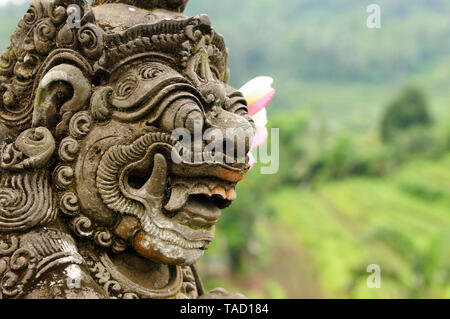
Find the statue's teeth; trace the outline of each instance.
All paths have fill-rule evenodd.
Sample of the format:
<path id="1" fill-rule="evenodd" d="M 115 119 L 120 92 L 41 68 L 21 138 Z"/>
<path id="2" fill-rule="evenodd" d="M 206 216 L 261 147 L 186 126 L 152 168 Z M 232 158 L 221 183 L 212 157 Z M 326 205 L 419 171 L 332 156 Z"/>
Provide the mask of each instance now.
<path id="1" fill-rule="evenodd" d="M 171 191 L 171 195 L 169 201 L 165 206 L 164 208 L 168 211 L 170 212 L 174 212 L 180 210 L 186 203 L 188 199 L 189 194 L 189 190 L 184 186 L 180 185 L 177 185 L 173 187 Z"/>
<path id="2" fill-rule="evenodd" d="M 227 191 L 226 198 L 231 201 L 234 201 L 237 197 L 237 196 L 236 192 L 234 188 L 231 188 L 231 189 Z"/>
<path id="3" fill-rule="evenodd" d="M 214 195 L 218 195 L 223 199 L 227 198 L 226 197 L 225 189 L 222 187 L 216 187 L 212 192 Z"/>

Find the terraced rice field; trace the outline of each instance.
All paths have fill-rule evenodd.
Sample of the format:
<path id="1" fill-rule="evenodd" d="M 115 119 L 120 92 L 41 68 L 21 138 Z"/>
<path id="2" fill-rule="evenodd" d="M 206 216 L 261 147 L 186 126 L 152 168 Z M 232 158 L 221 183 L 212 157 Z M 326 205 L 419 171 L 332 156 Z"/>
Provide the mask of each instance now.
<path id="1" fill-rule="evenodd" d="M 277 207 L 279 219 L 278 228 L 289 227 L 292 237 L 288 242 L 297 247 L 308 257 L 302 260 L 312 264 L 310 276 L 316 279 L 314 290 L 319 292 L 315 297 L 395 298 L 400 297 L 450 297 L 450 155 L 438 161 L 424 161 L 414 162 L 406 166 L 393 176 L 384 179 L 356 178 L 324 184 L 309 190 L 304 190 L 292 188 L 283 190 L 273 195 L 271 201 Z M 368 289 L 366 283 L 367 278 L 366 267 L 370 264 L 378 264 L 381 268 L 381 289 Z M 306 293 L 303 289 L 309 289 L 299 283 L 298 288 L 292 282 L 287 290 L 301 295 Z M 296 262 L 288 257 L 289 262 Z"/>

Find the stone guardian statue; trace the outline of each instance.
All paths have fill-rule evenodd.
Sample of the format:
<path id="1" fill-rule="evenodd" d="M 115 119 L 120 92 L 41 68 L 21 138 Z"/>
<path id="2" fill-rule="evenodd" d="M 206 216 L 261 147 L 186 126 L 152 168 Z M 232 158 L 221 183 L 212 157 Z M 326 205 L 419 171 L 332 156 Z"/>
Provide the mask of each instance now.
<path id="1" fill-rule="evenodd" d="M 219 288 L 205 293 L 196 265 L 214 238 L 214 227 L 220 216 L 220 210 L 228 206 L 236 197 L 235 187 L 249 169 L 247 153 L 251 145 L 255 127 L 242 94 L 228 85 L 227 50 L 223 39 L 212 27 L 207 15 L 188 17 L 182 14 L 188 0 L 94 0 L 91 7 L 85 0 L 32 0 L 29 8 L 11 36 L 11 42 L 0 58 L 0 298 L 209 298 L 242 297 Z M 243 152 L 211 151 L 212 136 L 227 136 L 230 132 L 243 146 Z M 180 129 L 191 134 L 209 132 L 199 141 L 181 143 L 174 132 Z M 226 137 L 220 143 L 230 142 Z"/>

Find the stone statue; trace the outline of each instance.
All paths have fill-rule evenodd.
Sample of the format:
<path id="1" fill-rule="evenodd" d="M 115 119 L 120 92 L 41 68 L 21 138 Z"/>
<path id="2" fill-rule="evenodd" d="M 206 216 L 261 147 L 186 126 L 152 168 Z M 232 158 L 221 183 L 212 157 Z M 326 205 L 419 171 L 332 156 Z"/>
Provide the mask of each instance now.
<path id="1" fill-rule="evenodd" d="M 206 293 L 195 265 L 214 238 L 214 226 L 222 210 L 236 198 L 235 187 L 249 169 L 248 156 L 230 155 L 215 152 L 212 160 L 188 161 L 195 156 L 209 154 L 204 140 L 197 148 L 179 143 L 172 133 L 179 128 L 214 132 L 235 131 L 236 140 L 243 140 L 247 154 L 255 128 L 241 93 L 228 85 L 227 52 L 223 39 L 212 27 L 207 15 L 187 17 L 182 13 L 188 0 L 93 0 L 92 6 L 83 0 L 32 0 L 29 8 L 11 36 L 11 42 L 0 58 L 0 298 L 207 298 L 242 297 L 219 288 Z M 227 163 L 216 160 L 227 157 Z"/>

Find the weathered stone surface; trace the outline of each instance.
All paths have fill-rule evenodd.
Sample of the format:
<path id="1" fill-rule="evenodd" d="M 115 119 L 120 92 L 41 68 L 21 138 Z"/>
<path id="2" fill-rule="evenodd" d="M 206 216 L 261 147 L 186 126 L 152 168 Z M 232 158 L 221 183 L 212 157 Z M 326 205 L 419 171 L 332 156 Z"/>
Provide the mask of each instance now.
<path id="1" fill-rule="evenodd" d="M 194 134 L 195 125 L 200 125 L 201 133 L 209 129 L 217 131 L 236 130 L 236 139 L 245 138 L 246 153 L 252 141 L 238 132 L 237 127 L 253 134 L 254 126 L 241 93 L 228 86 L 227 51 L 222 37 L 214 31 L 207 15 L 187 17 L 182 13 L 187 0 L 94 0 L 92 7 L 82 0 L 34 0 L 12 35 L 10 46 L 2 53 L 0 65 L 0 298 L 174 298 L 241 297 L 219 289 L 205 294 L 195 265 L 214 238 L 214 226 L 220 215 L 220 211 L 235 199 L 235 186 L 248 172 L 248 159 L 223 163 L 215 160 L 186 161 L 186 156 L 207 155 L 204 143 L 199 151 L 190 145 L 179 147 L 172 134 L 176 129 L 185 128 Z"/>

